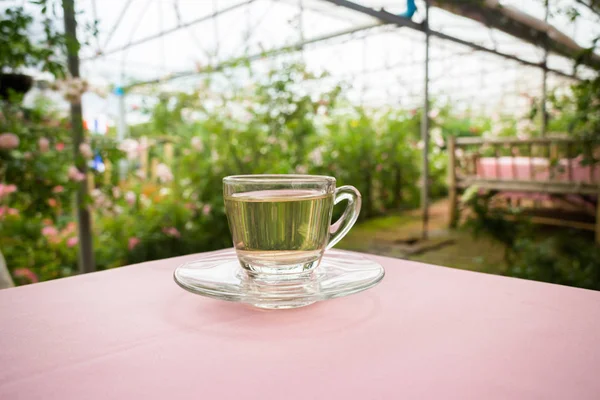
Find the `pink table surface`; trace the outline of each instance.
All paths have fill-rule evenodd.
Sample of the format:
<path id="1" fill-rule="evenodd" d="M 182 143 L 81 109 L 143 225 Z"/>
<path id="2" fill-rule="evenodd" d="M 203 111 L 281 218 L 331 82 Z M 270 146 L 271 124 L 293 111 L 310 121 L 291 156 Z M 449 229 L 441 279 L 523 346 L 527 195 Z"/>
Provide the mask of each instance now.
<path id="1" fill-rule="evenodd" d="M 382 283 L 369 291 L 295 310 L 263 311 L 237 304 L 202 298 L 181 290 L 171 279 L 175 266 L 196 256 L 185 256 L 24 287 L 0 291 L 0 399 L 359 399 L 600 399 L 600 293 L 585 290 L 456 270 L 382 257 L 372 257 L 385 265 L 387 274 Z"/>

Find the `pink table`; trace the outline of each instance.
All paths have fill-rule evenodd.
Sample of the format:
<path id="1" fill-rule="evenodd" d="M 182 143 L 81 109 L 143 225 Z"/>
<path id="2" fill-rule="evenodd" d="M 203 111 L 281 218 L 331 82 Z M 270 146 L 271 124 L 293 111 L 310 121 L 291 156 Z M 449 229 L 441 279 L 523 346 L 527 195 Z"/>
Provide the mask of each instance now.
<path id="1" fill-rule="evenodd" d="M 300 309 L 284 311 L 260 311 L 241 305 L 202 298 L 181 290 L 170 278 L 176 265 L 195 256 L 187 256 L 35 285 L 0 291 L 0 399 L 313 399 L 600 399 L 600 293 L 591 291 L 444 268 L 383 257 L 373 257 L 385 265 L 388 276 L 373 290 Z"/>

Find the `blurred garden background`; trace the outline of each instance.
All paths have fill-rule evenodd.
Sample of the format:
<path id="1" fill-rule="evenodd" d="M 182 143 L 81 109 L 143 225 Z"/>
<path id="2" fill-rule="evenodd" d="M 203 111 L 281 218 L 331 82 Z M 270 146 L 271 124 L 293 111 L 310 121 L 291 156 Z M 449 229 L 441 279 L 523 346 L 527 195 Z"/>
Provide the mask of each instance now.
<path id="1" fill-rule="evenodd" d="M 34 2 L 8 1 L 0 5 L 1 112 L 0 117 L 0 251 L 14 283 L 20 285 L 71 276 L 83 271 L 114 268 L 146 261 L 219 249 L 232 246 L 222 199 L 222 177 L 240 174 L 315 174 L 336 176 L 339 185 L 353 184 L 364 196 L 360 221 L 338 247 L 455 267 L 600 290 L 600 253 L 591 230 L 535 224 L 517 201 L 494 206 L 495 191 L 476 187 L 463 191 L 457 227 L 450 228 L 448 149 L 450 138 L 523 139 L 546 137 L 573 138 L 595 146 L 600 134 L 600 80 L 594 53 L 600 34 L 600 6 L 595 0 L 506 2 L 510 6 L 549 22 L 580 44 L 582 51 L 567 57 L 444 9 L 442 0 L 432 3 L 429 15 L 423 2 L 417 2 L 417 12 L 401 17 L 420 25 L 428 14 L 431 28 L 498 52 L 500 56 L 435 37 L 426 45 L 423 33 L 402 28 L 321 0 L 221 2 L 147 0 L 115 2 L 39 0 Z M 385 6 L 396 17 L 412 2 L 363 1 L 361 5 L 378 10 Z M 582 165 L 596 165 L 600 154 L 575 147 L 569 158 L 580 157 Z M 65 12 L 70 6 L 77 23 L 77 40 L 65 30 Z M 423 227 L 423 185 L 427 186 L 429 224 Z M 598 196 L 582 196 L 595 212 Z M 91 258 L 82 254 L 81 245 L 90 239 Z M 426 152 L 428 170 L 424 179 L 423 157 Z M 424 108 L 424 78 L 429 84 Z"/>

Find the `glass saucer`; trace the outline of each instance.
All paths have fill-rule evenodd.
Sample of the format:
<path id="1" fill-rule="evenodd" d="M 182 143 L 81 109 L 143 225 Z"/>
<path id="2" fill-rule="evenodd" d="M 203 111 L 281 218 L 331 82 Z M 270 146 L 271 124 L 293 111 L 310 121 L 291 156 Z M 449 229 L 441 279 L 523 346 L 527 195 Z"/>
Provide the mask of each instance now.
<path id="1" fill-rule="evenodd" d="M 308 275 L 296 276 L 275 279 L 250 276 L 241 267 L 233 248 L 208 255 L 180 266 L 174 272 L 174 281 L 184 289 L 203 296 L 224 300 L 249 304 L 259 308 L 276 309 L 301 307 L 323 300 L 350 295 L 374 287 L 384 276 L 384 269 L 381 265 L 358 254 L 335 250 L 326 251 L 319 266 Z"/>

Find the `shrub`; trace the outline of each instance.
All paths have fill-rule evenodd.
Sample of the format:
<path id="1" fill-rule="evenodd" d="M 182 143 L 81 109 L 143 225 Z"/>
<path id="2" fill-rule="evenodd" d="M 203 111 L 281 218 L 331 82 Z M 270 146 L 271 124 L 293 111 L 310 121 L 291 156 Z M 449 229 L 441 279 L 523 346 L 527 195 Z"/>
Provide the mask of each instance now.
<path id="1" fill-rule="evenodd" d="M 466 225 L 478 237 L 485 235 L 493 237 L 505 246 L 506 275 L 521 278 L 560 284 L 596 290 L 600 290 L 600 250 L 590 238 L 574 230 L 569 230 L 556 233 L 538 230 L 516 209 L 503 210 L 490 206 L 494 193 L 482 193 L 475 187 L 471 187 L 463 198 L 470 212 Z M 508 212 L 518 219 L 510 222 L 505 217 Z"/>
<path id="2" fill-rule="evenodd" d="M 227 247 L 231 244 L 222 198 L 222 177 L 236 174 L 283 173 L 327 174 L 337 176 L 339 185 L 354 184 L 363 194 L 364 204 L 361 216 L 365 218 L 395 209 L 415 207 L 419 202 L 420 150 L 420 114 L 418 110 L 372 110 L 350 105 L 344 98 L 341 85 L 324 86 L 309 95 L 303 88 L 317 77 L 305 71 L 302 65 L 290 64 L 254 78 L 251 85 L 240 86 L 240 78 L 216 82 L 207 80 L 201 88 L 185 93 L 161 93 L 153 104 L 143 104 L 141 108 L 148 118 L 146 123 L 131 127 L 131 138 L 117 144 L 111 135 L 87 138 L 86 157 L 101 155 L 110 172 L 93 172 L 94 184 L 87 202 L 92 212 L 95 258 L 99 269 Z M 18 138 L 18 146 L 0 150 L 0 183 L 14 191 L 0 195 L 0 246 L 11 272 L 19 271 L 21 283 L 34 279 L 45 280 L 71 275 L 77 272 L 78 247 L 73 201 L 80 174 L 75 168 L 68 123 L 41 99 L 32 109 L 3 102 L 0 131 L 14 134 L 4 141 L 10 145 Z M 438 138 L 431 143 L 431 188 L 435 197 L 445 194 L 445 160 L 443 136 L 459 133 L 455 130 L 445 131 L 445 126 L 457 126 L 450 111 L 445 109 L 431 121 Z M 145 153 L 160 163 L 149 178 L 142 165 L 140 156 Z M 173 158 L 167 153 L 165 143 L 173 144 Z M 128 165 L 123 178 L 118 168 L 124 162 Z"/>

